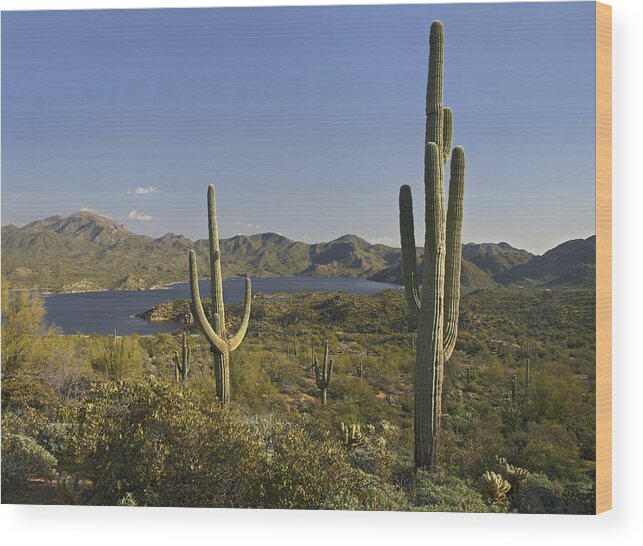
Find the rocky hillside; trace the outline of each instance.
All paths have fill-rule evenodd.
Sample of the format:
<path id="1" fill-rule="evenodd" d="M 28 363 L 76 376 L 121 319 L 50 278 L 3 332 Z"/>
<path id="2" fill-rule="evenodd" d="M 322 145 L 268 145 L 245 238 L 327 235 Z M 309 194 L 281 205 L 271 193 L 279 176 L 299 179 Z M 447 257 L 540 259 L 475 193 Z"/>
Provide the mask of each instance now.
<path id="1" fill-rule="evenodd" d="M 11 225 L 2 227 L 2 273 L 15 288 L 36 288 L 53 291 L 75 291 L 105 289 L 144 289 L 167 283 L 187 280 L 187 251 L 193 247 L 199 256 L 201 273 L 207 274 L 208 241 L 204 240 L 193 241 L 183 236 L 169 233 L 157 238 L 132 233 L 121 224 L 89 212 L 78 212 L 67 217 L 54 216 L 19 227 Z M 348 234 L 328 242 L 309 244 L 293 240 L 275 233 L 263 233 L 248 236 L 240 235 L 221 240 L 224 275 L 358 277 L 399 284 L 401 280 L 401 262 L 400 249 L 371 243 L 354 235 Z M 463 250 L 462 284 L 464 291 L 501 285 L 527 283 L 533 285 L 588 286 L 593 278 L 595 259 L 590 243 L 584 244 L 570 240 L 540 257 L 505 243 L 465 244 Z M 422 257 L 419 248 L 418 260 L 421 264 Z"/>
<path id="2" fill-rule="evenodd" d="M 548 251 L 541 256 L 535 256 L 526 263 L 519 265 L 499 274 L 494 277 L 497 282 L 504 284 L 527 284 L 543 286 L 580 287 L 590 287 L 595 286 L 596 237 L 592 236 L 585 239 L 576 239 L 565 242 Z"/>

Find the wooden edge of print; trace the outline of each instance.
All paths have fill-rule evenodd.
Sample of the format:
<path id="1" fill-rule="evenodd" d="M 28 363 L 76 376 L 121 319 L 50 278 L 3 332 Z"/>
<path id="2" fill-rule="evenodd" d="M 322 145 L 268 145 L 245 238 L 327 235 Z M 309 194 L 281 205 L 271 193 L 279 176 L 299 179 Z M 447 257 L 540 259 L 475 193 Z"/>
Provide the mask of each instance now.
<path id="1" fill-rule="evenodd" d="M 596 438 L 596 514 L 606 511 L 612 508 L 612 306 L 612 258 L 611 247 L 612 233 L 611 229 L 612 137 L 612 6 L 596 2 L 596 237 Z"/>

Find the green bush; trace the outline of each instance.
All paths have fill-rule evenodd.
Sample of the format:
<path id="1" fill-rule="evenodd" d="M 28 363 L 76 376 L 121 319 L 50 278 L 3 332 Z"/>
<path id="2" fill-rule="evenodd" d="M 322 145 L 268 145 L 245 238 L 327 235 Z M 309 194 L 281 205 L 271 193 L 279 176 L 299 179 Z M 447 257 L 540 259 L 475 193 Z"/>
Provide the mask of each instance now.
<path id="1" fill-rule="evenodd" d="M 540 423 L 529 423 L 526 435 L 526 444 L 522 452 L 518 454 L 516 463 L 520 466 L 535 472 L 540 472 L 550 477 L 567 480 L 577 478 L 579 474 L 578 464 L 580 459 L 579 446 L 576 438 L 572 432 L 567 430 L 559 423 L 552 421 L 544 421 Z"/>
<path id="2" fill-rule="evenodd" d="M 440 512 L 490 512 L 489 508 L 478 491 L 467 486 L 465 482 L 457 478 L 441 473 L 434 474 L 423 471 L 418 471 L 412 488 L 413 504 L 418 510 Z"/>
<path id="3" fill-rule="evenodd" d="M 255 482 L 260 465 L 259 446 L 231 409 L 225 409 L 199 393 L 193 393 L 172 383 L 153 382 L 149 383 L 125 382 L 100 384 L 92 389 L 78 407 L 75 416 L 77 424 L 76 447 L 77 462 L 90 469 L 95 488 L 94 503 L 115 504 L 129 492 L 139 503 L 151 506 L 241 507 L 251 505 L 260 494 Z"/>
<path id="4" fill-rule="evenodd" d="M 389 510 L 398 509 L 404 498 L 372 476 L 352 467 L 347 460 L 346 454 L 337 441 L 314 441 L 299 425 L 283 424 L 274 427 L 266 436 L 267 462 L 266 473 L 262 480 L 262 499 L 261 508 L 327 509 L 356 510 Z"/>
<path id="5" fill-rule="evenodd" d="M 24 435 L 7 433 L 3 432 L 2 437 L 1 456 L 2 492 L 23 486 L 29 478 L 53 479 L 57 476 L 55 468 L 57 464 L 56 458 L 39 445 L 34 439 Z"/>
<path id="6" fill-rule="evenodd" d="M 514 505 L 520 513 L 553 514 L 558 514 L 565 513 L 565 507 L 564 496 L 565 490 L 563 484 L 549 479 L 546 475 L 537 473 L 530 473 L 525 482 L 517 493 L 513 497 L 512 501 Z"/>

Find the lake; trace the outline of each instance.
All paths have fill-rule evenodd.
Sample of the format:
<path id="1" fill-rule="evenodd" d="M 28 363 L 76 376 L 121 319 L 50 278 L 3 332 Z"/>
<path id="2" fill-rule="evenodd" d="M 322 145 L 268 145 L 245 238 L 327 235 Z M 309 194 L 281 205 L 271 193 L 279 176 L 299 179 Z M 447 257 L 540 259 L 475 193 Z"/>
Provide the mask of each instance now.
<path id="1" fill-rule="evenodd" d="M 106 334 L 116 330 L 119 335 L 125 335 L 133 333 L 143 334 L 153 334 L 159 332 L 175 332 L 180 326 L 172 321 L 151 323 L 135 316 L 165 301 L 190 297 L 189 283 L 177 283 L 162 289 L 139 291 L 108 291 L 67 294 L 49 294 L 44 297 L 47 322 L 66 334 L 79 333 L 89 334 L 93 333 Z M 321 292 L 344 291 L 353 294 L 366 295 L 376 293 L 389 288 L 400 288 L 395 285 L 370 281 L 365 279 L 302 277 L 258 277 L 252 279 L 254 293 L 261 292 L 266 294 L 317 291 Z M 224 279 L 224 302 L 231 304 L 243 301 L 245 281 L 243 277 Z M 202 279 L 199 284 L 202 297 L 209 297 L 209 279 Z"/>

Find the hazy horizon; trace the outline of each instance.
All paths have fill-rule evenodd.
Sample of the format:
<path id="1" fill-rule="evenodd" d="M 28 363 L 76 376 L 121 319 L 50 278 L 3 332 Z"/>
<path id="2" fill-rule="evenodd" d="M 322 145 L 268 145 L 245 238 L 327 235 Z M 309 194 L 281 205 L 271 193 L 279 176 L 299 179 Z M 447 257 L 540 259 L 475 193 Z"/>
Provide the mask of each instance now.
<path id="1" fill-rule="evenodd" d="M 468 153 L 463 241 L 502 242 L 539 254 L 567 240 L 595 234 L 595 96 L 594 3 L 576 3 L 407 5 L 271 8 L 229 8 L 7 12 L 2 13 L 2 224 L 21 225 L 54 215 L 66 216 L 84 208 L 122 223 L 131 231 L 157 237 L 170 232 L 197 239 L 206 237 L 206 185 L 216 184 L 220 235 L 274 232 L 308 243 L 332 240 L 346 233 L 399 248 L 397 200 L 401 183 L 413 187 L 418 244 L 423 243 L 423 130 L 429 24 L 436 18 L 445 22 L 445 104 L 454 108 L 454 145 L 463 145 Z"/>

